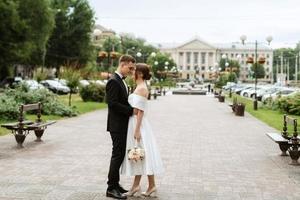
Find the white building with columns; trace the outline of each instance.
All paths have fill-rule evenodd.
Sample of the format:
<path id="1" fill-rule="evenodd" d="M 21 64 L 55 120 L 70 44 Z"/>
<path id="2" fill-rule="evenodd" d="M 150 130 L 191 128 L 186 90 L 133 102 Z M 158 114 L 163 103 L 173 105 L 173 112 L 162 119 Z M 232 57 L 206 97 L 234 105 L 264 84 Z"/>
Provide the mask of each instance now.
<path id="1" fill-rule="evenodd" d="M 241 67 L 240 70 L 240 80 L 246 81 L 251 79 L 250 74 L 250 65 L 246 63 L 248 57 L 255 58 L 255 44 L 230 43 L 226 44 L 211 44 L 197 37 L 180 45 L 175 44 L 169 45 L 171 44 L 160 45 L 161 52 L 168 53 L 174 60 L 180 73 L 180 78 L 184 79 L 195 80 L 195 79 L 202 80 L 208 80 L 213 79 L 212 74 L 216 74 L 218 72 L 219 68 L 218 64 L 223 54 L 227 55 L 227 59 L 239 61 Z M 264 65 L 266 74 L 263 81 L 272 82 L 273 75 L 272 71 L 273 57 L 273 50 L 269 46 L 265 45 L 259 44 L 257 48 L 257 52 L 258 58 L 264 57 L 266 61 Z"/>

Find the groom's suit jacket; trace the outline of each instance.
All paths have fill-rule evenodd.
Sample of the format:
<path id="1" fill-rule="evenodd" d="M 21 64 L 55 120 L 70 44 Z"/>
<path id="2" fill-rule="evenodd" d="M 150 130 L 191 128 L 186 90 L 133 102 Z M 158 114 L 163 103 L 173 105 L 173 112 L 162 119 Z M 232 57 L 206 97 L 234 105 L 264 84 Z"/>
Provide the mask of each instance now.
<path id="1" fill-rule="evenodd" d="M 133 109 L 128 102 L 128 94 L 122 79 L 121 78 L 118 74 L 114 73 L 107 83 L 106 86 L 106 101 L 108 105 L 107 131 L 117 133 L 127 133 L 129 117 L 133 114 Z"/>

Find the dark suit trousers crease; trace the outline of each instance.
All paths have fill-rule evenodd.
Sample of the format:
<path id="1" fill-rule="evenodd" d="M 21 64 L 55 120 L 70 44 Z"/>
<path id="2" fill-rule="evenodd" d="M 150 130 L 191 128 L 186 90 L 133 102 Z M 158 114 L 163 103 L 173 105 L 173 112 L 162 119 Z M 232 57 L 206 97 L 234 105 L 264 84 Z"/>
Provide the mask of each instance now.
<path id="1" fill-rule="evenodd" d="M 108 183 L 107 181 L 108 187 L 109 189 L 113 189 L 117 187 L 119 183 L 120 179 L 120 173 L 119 175 L 120 170 L 120 167 L 124 159 L 126 151 L 126 144 L 127 134 L 126 132 L 120 133 L 122 132 L 110 132 L 111 137 L 113 145 L 109 171 L 108 176 Z"/>

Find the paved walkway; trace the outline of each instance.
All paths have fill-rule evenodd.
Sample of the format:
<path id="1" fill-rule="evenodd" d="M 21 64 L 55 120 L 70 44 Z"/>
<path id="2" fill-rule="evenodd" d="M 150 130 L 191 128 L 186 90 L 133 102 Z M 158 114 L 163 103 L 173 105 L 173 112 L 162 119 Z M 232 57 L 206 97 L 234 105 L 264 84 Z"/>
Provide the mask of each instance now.
<path id="1" fill-rule="evenodd" d="M 278 156 L 280 150 L 271 140 L 266 137 L 265 133 L 274 130 L 247 114 L 243 117 L 235 117 L 227 105 L 218 102 L 211 96 L 164 96 L 155 101 L 150 101 L 150 117 L 160 148 L 166 170 L 165 176 L 157 177 L 157 183 L 159 190 L 159 199 L 178 199 L 193 200 L 226 199 L 230 200 L 241 199 L 270 200 L 278 199 L 283 200 L 300 199 L 300 167 L 288 166 L 289 158 Z M 101 110 L 75 118 L 60 121 L 47 130 L 43 143 L 35 144 L 33 134 L 26 139 L 24 149 L 16 149 L 14 138 L 10 135 L 0 137 L 0 199 L 13 199 L 100 200 L 105 199 L 106 180 L 111 150 L 111 142 L 109 134 L 105 132 L 107 110 Z M 122 177 L 122 184 L 129 189 L 131 178 Z M 143 189 L 146 189 L 146 179 L 143 179 Z"/>

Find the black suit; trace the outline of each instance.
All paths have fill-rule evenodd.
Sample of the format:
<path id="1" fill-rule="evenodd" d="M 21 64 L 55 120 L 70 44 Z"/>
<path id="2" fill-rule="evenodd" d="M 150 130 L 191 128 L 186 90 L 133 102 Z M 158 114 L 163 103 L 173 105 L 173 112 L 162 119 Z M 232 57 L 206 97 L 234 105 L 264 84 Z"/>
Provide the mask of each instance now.
<path id="1" fill-rule="evenodd" d="M 126 143 L 128 124 L 129 118 L 133 113 L 133 109 L 128 102 L 128 94 L 125 86 L 122 79 L 119 75 L 115 73 L 108 81 L 106 87 L 106 99 L 108 106 L 108 110 L 107 131 L 109 131 L 112 139 L 113 146 L 109 172 L 108 177 L 108 188 L 111 189 L 118 187 L 120 178 L 119 171 L 121 165 L 124 159 L 126 151 Z"/>

